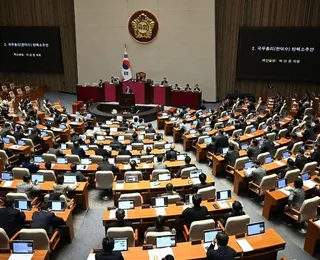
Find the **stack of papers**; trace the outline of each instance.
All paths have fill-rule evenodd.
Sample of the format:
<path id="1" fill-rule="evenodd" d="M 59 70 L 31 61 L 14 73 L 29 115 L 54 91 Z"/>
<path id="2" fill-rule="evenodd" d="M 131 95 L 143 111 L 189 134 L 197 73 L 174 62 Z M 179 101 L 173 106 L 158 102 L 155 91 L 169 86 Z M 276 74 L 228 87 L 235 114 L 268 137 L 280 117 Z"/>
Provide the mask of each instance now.
<path id="1" fill-rule="evenodd" d="M 237 239 L 236 241 L 243 251 L 244 252 L 248 252 L 253 251 L 253 248 L 252 247 L 246 239 Z"/>
<path id="2" fill-rule="evenodd" d="M 219 207 L 223 209 L 230 208 L 230 206 L 228 202 L 226 201 L 217 201 L 217 203 L 219 206 Z"/>
<path id="3" fill-rule="evenodd" d="M 285 164 L 280 161 L 276 161 L 274 162 L 280 166 L 284 166 Z"/>
<path id="4" fill-rule="evenodd" d="M 142 168 L 147 169 L 145 168 L 149 168 L 149 164 L 143 164 Z"/>
<path id="5" fill-rule="evenodd" d="M 8 148 L 10 149 L 19 149 L 20 146 L 18 145 L 13 145 Z"/>
<path id="6" fill-rule="evenodd" d="M 165 216 L 166 215 L 166 211 L 165 207 L 158 207 L 157 209 L 156 207 L 156 213 L 158 217 L 160 215 Z"/>
<path id="7" fill-rule="evenodd" d="M 210 246 L 212 243 L 210 242 L 206 243 L 204 243 L 203 246 L 205 251 L 207 251 Z M 214 249 L 215 250 L 219 249 L 218 248 L 218 244 L 216 242 Z"/>
<path id="8" fill-rule="evenodd" d="M 116 190 L 120 189 L 124 189 L 124 183 L 116 183 Z"/>
<path id="9" fill-rule="evenodd" d="M 246 136 L 250 137 L 254 137 L 254 135 L 250 134 L 246 134 Z"/>
<path id="10" fill-rule="evenodd" d="M 201 183 L 199 179 L 192 179 L 193 184 L 200 184 Z"/>
<path id="11" fill-rule="evenodd" d="M 289 190 L 286 188 L 283 188 L 279 189 L 279 190 L 288 196 L 290 195 L 290 190 Z"/>
<path id="12" fill-rule="evenodd" d="M 128 164 L 124 164 L 123 168 L 126 170 L 132 169 L 130 168 L 132 167 Z"/>
<path id="13" fill-rule="evenodd" d="M 33 258 L 33 254 L 11 254 L 11 255 L 8 260 L 31 260 Z"/>
<path id="14" fill-rule="evenodd" d="M 2 186 L 3 187 L 11 187 L 13 183 L 13 181 L 5 181 Z"/>
<path id="15" fill-rule="evenodd" d="M 149 258 L 151 260 L 162 260 L 165 256 L 170 255 L 174 256 L 172 249 L 172 248 L 169 247 L 169 248 L 154 249 L 148 250 Z"/>
<path id="16" fill-rule="evenodd" d="M 316 184 L 316 183 L 311 180 L 306 180 L 308 181 L 303 181 L 303 185 L 309 188 L 310 189 L 314 188 Z"/>

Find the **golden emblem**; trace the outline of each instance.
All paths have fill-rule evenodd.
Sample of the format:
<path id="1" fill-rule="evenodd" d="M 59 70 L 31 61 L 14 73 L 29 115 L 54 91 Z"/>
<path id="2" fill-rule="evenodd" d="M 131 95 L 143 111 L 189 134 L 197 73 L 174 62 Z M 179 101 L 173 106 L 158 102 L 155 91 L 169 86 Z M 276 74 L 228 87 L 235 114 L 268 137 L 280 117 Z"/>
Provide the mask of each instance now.
<path id="1" fill-rule="evenodd" d="M 132 15 L 129 21 L 128 26 L 129 31 L 133 38 L 137 41 L 143 43 L 147 43 L 153 40 L 157 34 L 158 28 L 159 28 L 157 19 L 154 15 L 147 11 L 143 10 L 144 11 L 139 11 Z"/>

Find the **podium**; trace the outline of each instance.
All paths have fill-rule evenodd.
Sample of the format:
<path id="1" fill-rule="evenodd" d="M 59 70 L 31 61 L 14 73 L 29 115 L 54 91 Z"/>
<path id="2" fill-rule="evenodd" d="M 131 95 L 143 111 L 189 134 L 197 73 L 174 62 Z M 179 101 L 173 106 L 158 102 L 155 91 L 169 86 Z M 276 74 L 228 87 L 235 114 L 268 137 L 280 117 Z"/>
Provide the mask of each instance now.
<path id="1" fill-rule="evenodd" d="M 122 107 L 130 107 L 135 106 L 135 94 L 121 94 L 120 97 L 119 102 L 119 106 Z"/>
<path id="2" fill-rule="evenodd" d="M 164 86 L 156 85 L 154 86 L 153 87 L 153 102 L 154 104 L 163 105 L 170 105 L 171 95 L 171 86 Z"/>

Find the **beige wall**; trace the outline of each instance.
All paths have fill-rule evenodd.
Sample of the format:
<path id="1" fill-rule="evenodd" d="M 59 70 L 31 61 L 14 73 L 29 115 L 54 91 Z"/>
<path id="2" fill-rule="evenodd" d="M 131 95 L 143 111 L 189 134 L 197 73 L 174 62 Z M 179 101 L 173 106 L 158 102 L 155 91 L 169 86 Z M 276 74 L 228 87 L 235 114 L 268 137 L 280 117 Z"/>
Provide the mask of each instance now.
<path id="1" fill-rule="evenodd" d="M 126 43 L 133 74 L 142 71 L 147 73 L 147 77 L 156 80 L 160 80 L 165 76 L 171 84 L 177 83 L 182 86 L 188 83 L 193 87 L 197 82 L 203 91 L 203 99 L 207 101 L 216 101 L 215 37 L 214 0 L 74 0 L 75 4 L 76 33 L 78 74 L 79 83 L 96 82 L 101 78 L 107 80 L 112 76 L 120 76 L 124 47 Z M 127 27 L 128 20 L 135 11 L 144 9 L 150 11 L 157 17 L 159 24 L 159 34 L 151 44 L 140 44 L 134 41 L 129 34 Z"/>

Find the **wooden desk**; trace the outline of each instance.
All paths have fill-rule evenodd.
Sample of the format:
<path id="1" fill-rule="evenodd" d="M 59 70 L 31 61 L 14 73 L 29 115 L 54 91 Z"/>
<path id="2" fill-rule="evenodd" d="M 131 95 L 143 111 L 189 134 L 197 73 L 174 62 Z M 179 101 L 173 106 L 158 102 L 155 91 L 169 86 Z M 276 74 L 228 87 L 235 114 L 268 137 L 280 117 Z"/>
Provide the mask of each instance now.
<path id="1" fill-rule="evenodd" d="M 165 187 L 167 183 L 172 183 L 176 191 L 178 191 L 183 198 L 185 194 L 191 193 L 191 189 L 192 181 L 189 179 L 174 178 L 169 181 L 161 181 L 157 186 L 153 186 L 149 180 L 144 180 L 137 183 L 114 183 L 113 186 L 114 202 L 117 206 L 117 202 L 121 194 L 125 193 L 129 193 L 138 192 L 143 196 L 144 202 L 150 204 L 152 197 L 156 196 L 161 193 L 165 192 Z M 214 184 L 214 180 L 209 176 L 207 178 L 207 182 Z"/>
<path id="2" fill-rule="evenodd" d="M 174 123 L 173 121 L 165 121 L 164 124 L 164 134 L 167 135 L 172 135 L 173 131 L 173 127 Z"/>
<path id="3" fill-rule="evenodd" d="M 256 132 L 249 134 L 245 134 L 240 136 L 240 142 L 248 142 L 253 139 L 259 137 L 260 137 L 264 134 L 264 130 L 257 130 Z"/>
<path id="4" fill-rule="evenodd" d="M 84 122 L 71 122 L 69 123 L 70 127 L 72 127 L 75 131 L 76 132 L 77 132 L 81 134 L 84 134 L 85 132 Z"/>
<path id="5" fill-rule="evenodd" d="M 6 149 L 10 149 L 11 150 L 15 153 L 23 153 L 25 155 L 31 155 L 31 151 L 30 146 L 27 145 L 23 146 L 14 145 L 13 143 L 7 143 L 9 144 L 4 144 L 4 148 Z"/>
<path id="6" fill-rule="evenodd" d="M 316 246 L 320 238 L 320 227 L 311 220 L 309 220 L 308 223 L 308 227 L 304 245 L 304 250 L 312 256 L 316 255 L 315 254 Z"/>
<path id="7" fill-rule="evenodd" d="M 157 129 L 161 130 L 164 129 L 164 123 L 168 118 L 168 116 L 163 117 L 161 116 L 157 116 Z"/>
<path id="8" fill-rule="evenodd" d="M 285 240 L 273 229 L 267 229 L 265 233 L 260 235 L 255 236 L 245 237 L 252 247 L 253 247 L 254 251 L 246 253 L 245 254 L 237 243 L 235 236 L 230 236 L 228 245 L 234 249 L 237 253 L 240 259 L 247 260 L 257 260 L 255 259 L 264 260 L 277 260 L 277 252 L 284 249 L 286 244 Z M 191 245 L 191 242 L 184 242 L 180 243 L 177 243 L 176 247 L 173 247 L 172 249 L 175 259 L 192 260 L 200 260 L 206 259 L 206 252 L 203 246 L 203 244 Z M 148 250 L 142 250 L 142 247 L 129 247 L 129 250 L 125 252 L 122 252 L 123 257 L 127 260 L 149 259 L 149 255 Z"/>
<path id="9" fill-rule="evenodd" d="M 243 170 L 235 170 L 234 177 L 234 191 L 237 195 L 238 194 L 240 193 L 240 189 L 244 187 L 246 183 L 245 171 Z M 265 164 L 261 166 L 266 169 L 268 175 L 273 173 L 287 166 L 287 161 L 285 160 L 279 160 L 281 161 L 275 160 L 275 161 L 269 164 Z"/>
<path id="10" fill-rule="evenodd" d="M 174 127 L 173 130 L 173 142 L 176 143 L 182 141 L 182 139 L 183 133 L 182 133 L 180 128 L 178 127 Z"/>
<path id="11" fill-rule="evenodd" d="M 69 198 L 74 198 L 77 204 L 81 205 L 85 208 L 83 209 L 88 209 L 89 207 L 88 192 L 88 183 L 86 182 L 79 182 L 79 186 L 77 187 L 75 191 L 72 191 L 68 193 Z M 9 192 L 12 190 L 16 190 L 17 184 L 23 181 L 21 180 L 14 180 L 11 186 L 6 187 L 4 186 L 6 182 L 6 181 L 1 182 L 0 185 L 0 196 L 4 196 Z M 54 191 L 53 190 L 53 185 L 56 183 L 52 181 L 46 181 L 48 182 L 41 183 L 40 186 L 41 192 L 45 192 L 45 193 Z"/>
<path id="12" fill-rule="evenodd" d="M 33 255 L 32 260 L 49 260 L 49 252 L 46 250 L 35 250 Z M 0 260 L 8 260 L 11 255 L 11 253 L 0 253 Z"/>
<path id="13" fill-rule="evenodd" d="M 73 224 L 72 211 L 69 209 L 64 210 L 66 211 L 60 212 L 54 212 L 56 216 L 60 217 L 64 220 L 65 224 L 65 227 L 62 228 L 62 236 L 66 238 L 67 238 L 68 242 L 70 242 L 71 243 L 74 238 L 74 229 Z M 26 217 L 25 222 L 27 223 L 31 223 L 32 221 L 32 214 L 38 210 L 35 208 L 33 208 L 29 211 L 22 211 L 24 212 Z"/>
<path id="14" fill-rule="evenodd" d="M 54 163 L 51 168 L 52 170 L 57 171 L 68 171 L 72 169 L 70 169 L 71 163 L 64 164 L 60 164 Z M 97 171 L 98 165 L 99 164 L 93 164 L 85 166 L 87 168 L 80 171 L 84 173 Z M 44 170 L 45 168 L 45 163 L 40 163 L 38 164 L 41 170 Z"/>
<path id="15" fill-rule="evenodd" d="M 51 128 L 51 129 L 54 133 L 55 135 L 59 135 L 61 139 L 62 142 L 66 142 L 70 140 L 71 132 L 70 134 L 70 130 L 71 129 L 67 128 L 63 130 L 58 128 Z"/>

